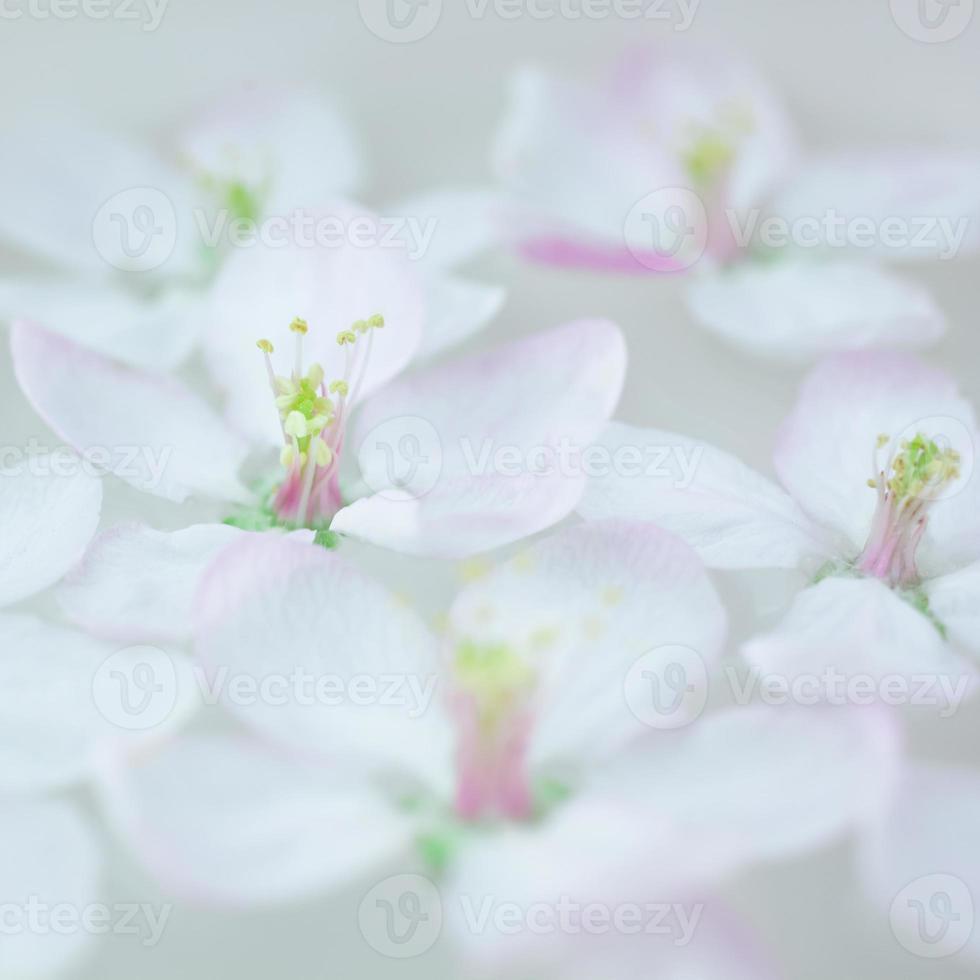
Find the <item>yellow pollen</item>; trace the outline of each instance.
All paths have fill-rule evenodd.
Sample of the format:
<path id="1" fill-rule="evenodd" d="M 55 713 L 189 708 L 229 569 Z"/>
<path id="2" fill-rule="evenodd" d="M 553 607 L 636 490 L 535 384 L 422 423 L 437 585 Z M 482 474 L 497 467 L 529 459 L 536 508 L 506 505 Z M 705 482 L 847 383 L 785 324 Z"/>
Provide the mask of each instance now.
<path id="1" fill-rule="evenodd" d="M 366 333 L 369 328 L 368 322 L 364 320 L 357 320 L 352 326 L 353 330 L 358 333 L 362 334 Z"/>
<path id="2" fill-rule="evenodd" d="M 369 326 L 373 328 L 383 328 L 385 325 L 385 321 L 383 316 L 379 314 L 375 314 L 370 317 L 368 321 Z"/>
<path id="3" fill-rule="evenodd" d="M 341 346 L 348 344 L 355 344 L 357 339 L 355 332 L 349 330 L 347 331 L 341 331 L 337 336 L 337 343 Z"/>
<path id="4" fill-rule="evenodd" d="M 258 348 L 265 353 L 270 354 L 274 353 L 274 345 L 267 339 L 260 339 L 257 343 Z"/>
<path id="5" fill-rule="evenodd" d="M 329 387 L 329 392 L 332 394 L 338 394 L 342 397 L 346 397 L 349 392 L 349 387 L 347 382 L 342 380 L 334 380 Z"/>
<path id="6" fill-rule="evenodd" d="M 292 332 L 303 335 L 306 335 L 308 331 L 308 324 L 303 318 L 296 317 L 291 323 L 289 328 Z"/>

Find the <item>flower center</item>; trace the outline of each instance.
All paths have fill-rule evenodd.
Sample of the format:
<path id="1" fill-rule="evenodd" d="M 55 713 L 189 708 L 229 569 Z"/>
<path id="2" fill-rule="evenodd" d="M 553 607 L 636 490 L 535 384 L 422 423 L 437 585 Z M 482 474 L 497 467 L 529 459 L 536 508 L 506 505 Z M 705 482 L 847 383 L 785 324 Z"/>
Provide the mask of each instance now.
<path id="1" fill-rule="evenodd" d="M 289 326 L 296 339 L 295 362 L 290 376 L 276 375 L 272 363 L 273 345 L 267 340 L 260 340 L 257 345 L 264 355 L 284 441 L 280 461 L 287 475 L 275 494 L 272 506 L 278 521 L 292 527 L 321 527 L 327 525 L 342 505 L 339 487 L 339 462 L 349 413 L 364 378 L 372 346 L 374 331 L 385 326 L 383 317 L 377 315 L 355 323 L 351 329 L 338 334 L 337 342 L 346 352 L 344 376 L 327 383 L 323 367 L 316 362 L 303 370 L 303 339 L 308 332 L 307 322 L 297 317 Z"/>
<path id="2" fill-rule="evenodd" d="M 459 817 L 469 820 L 496 816 L 523 819 L 531 816 L 534 802 L 527 767 L 527 750 L 532 721 L 532 701 L 537 679 L 536 672 L 525 659 L 505 644 L 482 644 L 465 639 L 456 648 L 453 664 L 455 687 L 452 708 L 457 730 L 457 783 L 456 810 Z"/>
<path id="3" fill-rule="evenodd" d="M 911 439 L 902 441 L 899 452 L 886 467 L 880 465 L 879 454 L 891 442 L 888 435 L 879 435 L 873 458 L 875 476 L 867 482 L 870 487 L 876 490 L 878 499 L 869 538 L 855 565 L 860 572 L 880 578 L 892 587 L 909 588 L 918 584 L 919 576 L 916 564 L 916 551 L 928 525 L 928 510 L 945 486 L 960 475 L 960 454 L 953 449 L 940 447 L 935 441 L 920 433 Z"/>
<path id="4" fill-rule="evenodd" d="M 680 154 L 682 165 L 698 191 L 704 193 L 718 189 L 720 184 L 727 178 L 741 143 L 754 127 L 751 112 L 747 107 L 731 104 L 720 108 L 715 120 L 708 124 L 693 124 Z"/>

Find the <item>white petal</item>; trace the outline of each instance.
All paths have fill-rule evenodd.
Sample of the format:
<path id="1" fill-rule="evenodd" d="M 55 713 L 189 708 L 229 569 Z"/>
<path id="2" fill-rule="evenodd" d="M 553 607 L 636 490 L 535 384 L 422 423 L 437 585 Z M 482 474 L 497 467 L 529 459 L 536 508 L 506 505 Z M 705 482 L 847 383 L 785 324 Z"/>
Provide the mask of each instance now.
<path id="1" fill-rule="evenodd" d="M 710 567 L 729 568 L 796 567 L 803 561 L 828 549 L 821 536 L 787 493 L 731 455 L 690 437 L 613 422 L 596 443 L 602 450 L 578 511 L 590 519 L 613 517 L 654 522 L 687 540 Z"/>
<path id="2" fill-rule="evenodd" d="M 893 934 L 905 949 L 923 958 L 949 957 L 950 964 L 980 961 L 980 936 L 974 926 L 980 881 L 980 783 L 974 770 L 917 765 L 908 767 L 891 811 L 867 832 L 861 854 L 862 877 L 877 918 L 892 925 Z"/>
<path id="3" fill-rule="evenodd" d="M 439 701 L 436 642 L 415 613 L 331 552 L 299 541 L 265 535 L 247 535 L 224 551 L 206 574 L 199 596 L 194 633 L 194 646 L 227 707 L 262 734 L 305 752 L 323 753 L 364 766 L 395 766 L 440 779 L 449 772 L 450 739 Z M 267 697 L 238 693 L 241 684 L 270 692 Z"/>
<path id="4" fill-rule="evenodd" d="M 8 605 L 42 590 L 58 581 L 82 556 L 98 526 L 102 502 L 102 486 L 100 481 L 83 470 L 82 461 L 73 456 L 38 455 L 21 459 L 17 464 L 0 470 L 0 606 Z"/>
<path id="5" fill-rule="evenodd" d="M 462 558 L 493 550 L 550 528 L 570 514 L 580 499 L 584 484 L 579 478 L 524 473 L 516 476 L 484 475 L 440 478 L 436 487 L 420 496 L 410 491 L 392 489 L 360 499 L 339 511 L 331 522 L 331 530 L 404 554 L 451 559 Z"/>
<path id="6" fill-rule="evenodd" d="M 876 267 L 856 262 L 824 262 L 787 259 L 761 265 L 749 264 L 694 280 L 688 289 L 687 302 L 694 319 L 729 342 L 761 356 L 794 361 L 833 352 L 871 347 L 920 348 L 936 342 L 945 332 L 945 317 L 929 293 L 923 288 Z"/>
<path id="7" fill-rule="evenodd" d="M 785 857 L 823 845 L 880 814 L 889 803 L 898 774 L 899 750 L 892 715 L 874 708 L 737 708 L 703 718 L 683 732 L 659 734 L 638 745 L 601 773 L 599 779 L 606 792 L 615 793 L 658 820 L 669 820 L 682 836 L 678 846 L 686 848 L 687 872 L 691 879 L 714 878 L 755 861 Z"/>
<path id="8" fill-rule="evenodd" d="M 144 651 L 137 648 L 122 650 L 74 631 L 49 625 L 29 616 L 5 614 L 0 617 L 0 791 L 20 793 L 70 785 L 89 776 L 101 752 L 119 740 L 143 742 L 157 738 L 183 723 L 197 702 L 197 690 L 185 658 L 155 650 L 157 661 L 170 671 L 168 676 L 156 669 L 150 679 L 156 686 L 139 685 L 144 673 L 134 675 L 134 665 L 145 662 Z M 153 704 L 143 702 L 144 695 L 153 696 Z"/>
<path id="9" fill-rule="evenodd" d="M 194 899 L 238 905 L 275 903 L 299 899 L 343 885 L 400 850 L 410 841 L 411 826 L 369 783 L 242 738 L 205 735 L 180 739 L 153 753 L 118 762 L 106 771 L 101 791 L 110 821 L 137 857 L 173 891 Z"/>
<path id="10" fill-rule="evenodd" d="M 419 237 L 431 229 L 431 239 L 420 258 L 427 274 L 431 272 L 456 269 L 497 245 L 501 237 L 500 200 L 492 189 L 453 189 L 431 190 L 397 202 L 388 209 L 392 217 L 404 218 L 409 224 L 399 237 L 410 247 L 419 247 Z"/>
<path id="11" fill-rule="evenodd" d="M 507 294 L 503 287 L 487 285 L 456 277 L 436 276 L 427 280 L 425 288 L 427 313 L 423 341 L 416 357 L 416 363 L 442 353 L 446 350 L 467 340 L 488 325 L 503 307 Z"/>
<path id="12" fill-rule="evenodd" d="M 181 365 L 197 344 L 202 327 L 201 297 L 193 290 L 171 289 L 151 301 L 141 300 L 119 287 L 71 280 L 50 282 L 34 281 L 0 283 L 0 320 L 29 319 L 84 347 L 127 364 L 156 372 L 164 372 Z"/>
<path id="13" fill-rule="evenodd" d="M 75 449 L 96 459 L 110 472 L 136 488 L 180 503 L 193 494 L 218 499 L 243 499 L 245 492 L 236 476 L 247 454 L 247 447 L 200 398 L 178 382 L 120 366 L 27 322 L 14 325 L 11 342 L 16 374 L 22 390 L 45 421 Z"/>
<path id="14" fill-rule="evenodd" d="M 362 169 L 353 135 L 343 118 L 315 90 L 263 84 L 237 93 L 213 106 L 181 134 L 180 151 L 185 161 L 194 171 L 222 185 L 240 184 L 260 192 L 265 215 L 283 216 L 290 207 L 316 207 L 336 195 L 354 190 Z"/>
<path id="15" fill-rule="evenodd" d="M 62 583 L 57 592 L 59 604 L 72 621 L 95 634 L 122 642 L 140 643 L 177 642 L 190 638 L 191 618 L 198 587 L 204 572 L 221 551 L 245 532 L 226 525 L 199 525 L 169 533 L 138 524 L 126 524 L 106 530 L 96 538 L 81 564 Z"/>
<path id="16" fill-rule="evenodd" d="M 968 652 L 976 657 L 980 657 L 980 563 L 975 563 L 964 568 L 926 583 L 925 590 L 928 596 L 930 609 L 946 630 L 953 645 Z"/>
<path id="17" fill-rule="evenodd" d="M 118 269 L 130 269 L 135 251 L 137 264 L 149 254 L 141 248 L 144 227 L 161 242 L 173 242 L 174 249 L 162 269 L 171 276 L 195 271 L 199 249 L 188 209 L 195 196 L 189 182 L 150 151 L 76 121 L 66 119 L 8 134 L 0 149 L 0 187 L 3 195 L 0 207 L 0 236 L 12 245 L 86 275 L 106 276 Z M 153 226 L 144 226 L 138 208 L 147 208 Z"/>
<path id="18" fill-rule="evenodd" d="M 372 333 L 371 355 L 359 395 L 367 395 L 405 369 L 422 343 L 425 314 L 425 294 L 420 276 L 402 249 L 376 241 L 369 247 L 357 246 L 345 237 L 338 243 L 318 246 L 296 238 L 279 247 L 259 245 L 237 251 L 228 258 L 212 288 L 205 350 L 209 371 L 228 397 L 227 415 L 231 424 L 254 440 L 278 446 L 282 437 L 262 355 L 256 349 L 256 340 L 267 337 L 275 346 L 274 363 L 279 374 L 288 374 L 295 362 L 295 338 L 288 326 L 297 315 L 307 320 L 310 332 L 304 339 L 304 364 L 321 363 L 328 381 L 344 377 L 345 349 L 337 345 L 338 332 L 349 330 L 354 322 L 381 313 L 387 326 Z M 318 222 L 333 222 L 322 227 L 333 236 L 349 233 L 360 220 L 377 223 L 378 219 L 359 206 L 342 204 L 307 213 L 316 229 Z"/>
<path id="19" fill-rule="evenodd" d="M 843 153 L 817 158 L 799 173 L 774 200 L 771 211 L 791 222 L 800 217 L 834 217 L 840 222 L 870 222 L 877 232 L 872 249 L 861 247 L 862 254 L 873 254 L 889 260 L 948 257 L 957 250 L 957 238 L 964 233 L 963 251 L 973 251 L 980 243 L 976 228 L 980 214 L 980 183 L 977 158 L 973 154 L 909 149 L 883 152 Z M 897 222 L 894 233 L 886 223 Z"/>
<path id="20" fill-rule="evenodd" d="M 962 481 L 948 490 L 953 495 L 932 505 L 929 514 L 930 527 L 922 546 L 921 570 L 932 575 L 937 561 L 928 554 L 934 540 L 951 560 L 953 550 L 972 551 L 972 559 L 980 555 L 980 517 L 970 505 L 969 493 L 953 493 L 962 483 L 971 493 L 980 494 L 980 475 L 973 464 L 977 431 L 973 409 L 959 394 L 952 378 L 902 353 L 857 352 L 829 357 L 816 366 L 805 381 L 793 411 L 780 427 L 773 459 L 780 480 L 812 519 L 843 534 L 840 544 L 844 557 L 855 558 L 868 539 L 877 496 L 866 484 L 876 475 L 875 448 L 879 435 L 888 435 L 892 441 L 922 433 L 947 443 L 960 452 L 964 460 Z M 956 511 L 956 521 L 948 521 L 943 511 Z M 878 457 L 880 465 L 888 451 L 887 446 Z"/>
<path id="21" fill-rule="evenodd" d="M 463 590 L 450 612 L 450 634 L 454 641 L 469 640 L 488 645 L 502 644 L 527 660 L 537 674 L 536 718 L 530 753 L 533 764 L 572 763 L 604 757 L 646 728 L 627 703 L 626 686 L 637 661 L 658 651 L 686 647 L 707 667 L 719 656 L 725 632 L 726 615 L 700 561 L 686 544 L 653 526 L 619 521 L 600 521 L 558 531 Z"/>
<path id="22" fill-rule="evenodd" d="M 880 684 L 871 694 L 861 694 L 861 698 L 903 697 L 886 689 L 883 680 L 920 677 L 941 678 L 957 691 L 964 684 L 966 693 L 972 693 L 978 682 L 977 670 L 949 649 L 935 623 L 876 579 L 829 578 L 800 592 L 784 619 L 772 631 L 747 641 L 742 652 L 760 671 L 791 679 L 804 675 L 819 679 L 829 668 L 838 678 L 855 679 L 869 678 Z M 847 696 L 842 682 L 833 687 L 838 699 Z M 908 691 L 915 692 L 912 680 L 908 680 Z"/>
<path id="23" fill-rule="evenodd" d="M 0 948 L 0 973 L 5 977 L 32 977 L 60 973 L 93 944 L 93 932 L 83 927 L 85 912 L 98 901 L 102 862 L 97 840 L 87 822 L 75 806 L 63 801 L 8 802 L 0 805 L 0 904 L 5 910 L 4 936 Z M 58 907 L 71 909 L 78 918 L 66 929 L 30 928 L 31 908 L 50 913 Z"/>

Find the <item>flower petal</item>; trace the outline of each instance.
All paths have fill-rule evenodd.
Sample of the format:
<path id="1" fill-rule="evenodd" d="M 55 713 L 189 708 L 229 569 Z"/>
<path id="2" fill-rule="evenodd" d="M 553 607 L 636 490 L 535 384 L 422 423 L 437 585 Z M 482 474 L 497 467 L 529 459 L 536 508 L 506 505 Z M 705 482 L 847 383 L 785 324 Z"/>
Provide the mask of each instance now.
<path id="1" fill-rule="evenodd" d="M 401 236 L 407 245 L 419 246 L 417 230 L 432 227 L 431 242 L 420 257 L 426 272 L 453 270 L 476 258 L 496 245 L 501 237 L 500 203 L 497 193 L 490 189 L 441 188 L 419 194 L 398 202 L 386 210 L 412 223 L 411 227 L 403 231 Z M 406 231 L 416 232 L 414 239 L 408 239 Z"/>
<path id="2" fill-rule="evenodd" d="M 0 238 L 27 252 L 84 275 L 108 276 L 115 270 L 126 270 L 145 257 L 137 237 L 135 254 L 129 234 L 144 235 L 136 210 L 145 207 L 154 223 L 152 234 L 173 235 L 174 250 L 163 268 L 168 275 L 191 274 L 197 270 L 199 243 L 190 220 L 190 208 L 196 196 L 189 181 L 151 152 L 77 120 L 63 119 L 8 134 L 0 149 L 0 188 L 4 189 L 0 215 Z M 100 213 L 107 215 L 107 232 L 93 237 L 94 224 Z M 112 204 L 119 194 L 118 209 Z"/>
<path id="3" fill-rule="evenodd" d="M 950 574 L 942 576 L 926 584 L 925 590 L 928 596 L 930 610 L 946 630 L 953 645 L 980 658 L 980 563 L 975 563 Z"/>
<path id="4" fill-rule="evenodd" d="M 589 519 L 612 517 L 653 522 L 685 539 L 711 568 L 792 568 L 828 549 L 820 533 L 783 490 L 727 453 L 690 437 L 612 422 L 597 441 L 596 461 L 579 512 Z"/>
<path id="5" fill-rule="evenodd" d="M 980 961 L 980 939 L 974 926 L 974 905 L 980 892 L 980 780 L 973 769 L 908 765 L 892 808 L 882 819 L 867 829 L 859 861 L 867 894 L 881 918 L 890 920 L 893 933 L 904 948 L 925 958 L 952 957 L 959 952 L 958 960 Z"/>
<path id="6" fill-rule="evenodd" d="M 675 868 L 686 857 L 688 881 L 712 880 L 759 860 L 785 857 L 819 847 L 877 816 L 888 806 L 898 776 L 899 752 L 892 715 L 875 708 L 753 708 L 737 707 L 700 719 L 689 730 L 658 734 L 639 744 L 599 774 L 599 787 L 648 812 L 654 820 L 667 820 L 683 835 L 677 845 L 687 850 L 673 859 Z"/>
<path id="7" fill-rule="evenodd" d="M 855 262 L 824 262 L 787 259 L 764 265 L 744 264 L 736 268 L 694 280 L 688 288 L 687 303 L 695 320 L 731 343 L 761 356 L 794 361 L 837 351 L 871 347 L 916 348 L 935 343 L 945 332 L 945 318 L 928 291 L 874 266 Z"/>
<path id="8" fill-rule="evenodd" d="M 354 138 L 345 120 L 315 90 L 264 83 L 233 94 L 212 106 L 180 135 L 179 149 L 184 160 L 195 172 L 224 188 L 238 184 L 260 195 L 264 215 L 283 216 L 288 208 L 316 207 L 337 195 L 353 191 L 360 179 L 362 168 Z"/>
<path id="9" fill-rule="evenodd" d="M 50 282 L 34 281 L 0 283 L 0 319 L 29 319 L 84 347 L 127 364 L 150 371 L 163 373 L 180 366 L 196 345 L 203 325 L 199 295 L 194 291 L 173 288 L 151 301 L 140 300 L 119 287 L 71 280 Z"/>
<path id="10" fill-rule="evenodd" d="M 805 382 L 793 410 L 780 429 L 773 460 L 780 480 L 813 520 L 844 535 L 839 546 L 844 557 L 855 557 L 868 539 L 877 496 L 868 486 L 868 480 L 876 477 L 875 449 L 879 435 L 911 438 L 923 425 L 926 436 L 949 440 L 965 459 L 972 455 L 975 447 L 961 445 L 964 430 L 972 441 L 977 428 L 971 406 L 959 396 L 955 383 L 945 374 L 901 353 L 861 352 L 828 357 L 814 368 Z M 930 509 L 930 527 L 921 549 L 926 553 L 943 524 L 942 512 L 966 496 L 961 494 L 936 502 Z M 975 544 L 980 548 L 980 514 L 967 523 L 965 513 L 958 532 L 972 531 Z M 980 487 L 980 474 L 970 479 L 971 486 Z M 945 529 L 943 543 L 952 537 Z"/>
<path id="11" fill-rule="evenodd" d="M 346 883 L 410 842 L 410 825 L 368 782 L 245 739 L 215 734 L 181 738 L 153 753 L 115 762 L 103 773 L 102 796 L 110 821 L 139 860 L 174 892 L 196 900 L 237 905 L 274 903 L 297 900 Z"/>
<path id="12" fill-rule="evenodd" d="M 246 532 L 226 525 L 198 525 L 170 533 L 158 531 L 141 524 L 128 524 L 107 529 L 95 539 L 82 562 L 61 584 L 56 595 L 62 609 L 74 623 L 97 635 L 125 643 L 180 642 L 190 637 L 191 616 L 198 587 L 205 571 L 222 550 Z"/>
<path id="13" fill-rule="evenodd" d="M 450 610 L 450 635 L 455 642 L 469 639 L 490 645 L 504 645 L 527 660 L 537 675 L 536 719 L 531 744 L 531 764 L 580 763 L 609 755 L 631 738 L 649 729 L 631 712 L 625 691 L 634 664 L 659 649 L 686 647 L 706 666 L 719 656 L 726 629 L 726 615 L 697 555 L 683 542 L 652 525 L 617 521 L 600 521 L 561 530 L 524 551 L 465 589 Z"/>
<path id="14" fill-rule="evenodd" d="M 319 227 L 342 237 L 330 245 L 304 240 L 299 234 L 280 243 L 282 247 L 261 245 L 238 250 L 228 258 L 212 288 L 205 352 L 210 372 L 226 394 L 229 423 L 256 441 L 281 444 L 282 438 L 263 359 L 254 346 L 259 338 L 269 338 L 284 361 L 282 374 L 293 365 L 295 338 L 287 329 L 297 315 L 309 321 L 309 333 L 304 339 L 305 363 L 320 362 L 329 381 L 344 376 L 345 350 L 337 344 L 338 332 L 349 330 L 354 322 L 376 314 L 385 316 L 386 326 L 372 335 L 372 349 L 360 395 L 369 394 L 408 366 L 422 340 L 425 311 L 423 285 L 403 249 L 383 244 L 381 238 L 368 248 L 349 239 L 358 222 L 366 222 L 369 232 L 380 220 L 356 205 L 339 204 L 328 209 L 304 212 L 314 231 Z"/>
<path id="15" fill-rule="evenodd" d="M 977 670 L 948 647 L 934 622 L 876 579 L 829 578 L 800 592 L 784 619 L 774 629 L 743 644 L 743 655 L 761 671 L 791 680 L 804 674 L 817 680 L 829 670 L 842 679 L 834 696 L 852 698 L 843 683 L 867 678 L 880 684 L 887 679 L 925 677 L 943 681 L 945 691 L 960 692 L 949 699 L 974 693 L 979 678 Z M 888 692 L 880 685 L 861 697 L 878 699 Z M 909 701 L 911 689 L 907 683 L 905 695 L 900 686 L 893 696 Z M 956 709 L 958 702 L 948 705 L 941 701 L 941 708 Z"/>
<path id="16" fill-rule="evenodd" d="M 68 907 L 80 916 L 98 900 L 102 863 L 98 843 L 91 828 L 78 809 L 67 801 L 5 802 L 0 808 L 0 903 L 5 911 L 5 936 L 0 948 L 0 973 L 8 977 L 32 977 L 60 973 L 86 951 L 93 941 L 93 932 L 85 928 L 30 928 L 28 917 L 32 908 L 49 909 Z"/>
<path id="17" fill-rule="evenodd" d="M 503 287 L 488 285 L 457 277 L 438 275 L 427 280 L 425 289 L 427 314 L 423 342 L 416 357 L 416 363 L 438 355 L 468 339 L 488 325 L 503 307 L 507 294 Z"/>
<path id="18" fill-rule="evenodd" d="M 99 455 L 99 464 L 135 488 L 181 503 L 193 494 L 218 499 L 244 499 L 245 492 L 236 476 L 247 454 L 247 447 L 228 430 L 204 401 L 176 381 L 125 368 L 34 325 L 22 321 L 13 327 L 11 344 L 18 383 L 37 411 L 58 435 L 93 460 Z"/>
<path id="19" fill-rule="evenodd" d="M 980 244 L 976 229 L 980 218 L 980 180 L 977 175 L 979 161 L 974 154 L 913 149 L 887 151 L 838 153 L 816 158 L 790 181 L 772 203 L 772 212 L 791 222 L 801 217 L 834 218 L 837 223 L 833 234 L 839 235 L 842 221 L 869 223 L 876 231 L 872 249 L 862 248 L 862 252 L 889 260 L 946 257 L 961 251 L 974 251 Z M 956 241 L 963 234 L 962 247 Z"/>
<path id="20" fill-rule="evenodd" d="M 141 729 L 120 727 L 123 722 L 157 719 L 149 714 L 156 706 L 140 704 L 141 711 L 133 711 L 131 692 L 125 685 L 134 665 L 143 662 L 143 652 L 138 648 L 122 651 L 75 631 L 49 625 L 31 616 L 2 614 L 0 622 L 0 791 L 18 794 L 68 786 L 89 776 L 102 750 L 120 740 L 146 742 L 180 725 L 197 704 L 197 693 L 187 660 L 158 650 L 160 662 L 172 665 L 171 678 L 164 678 L 162 671 L 149 679 L 160 684 L 161 697 L 157 704 L 167 709 L 156 725 Z M 121 677 L 108 676 L 109 685 L 94 686 L 101 672 L 119 670 Z"/>
<path id="21" fill-rule="evenodd" d="M 208 570 L 200 590 L 194 624 L 194 646 L 227 708 L 262 734 L 307 753 L 320 753 L 366 766 L 391 766 L 439 779 L 448 773 L 449 734 L 437 702 L 437 642 L 414 613 L 333 553 L 298 541 L 266 535 L 247 535 L 226 549 Z M 264 694 L 240 693 L 242 683 Z"/>
<path id="22" fill-rule="evenodd" d="M 58 581 L 81 557 L 96 531 L 99 522 L 102 502 L 102 484 L 98 479 L 85 473 L 80 460 L 71 457 L 58 459 L 50 455 L 30 456 L 13 467 L 0 469 L 0 606 L 5 606 L 39 592 Z M 64 464 L 68 466 L 66 475 L 59 475 Z"/>

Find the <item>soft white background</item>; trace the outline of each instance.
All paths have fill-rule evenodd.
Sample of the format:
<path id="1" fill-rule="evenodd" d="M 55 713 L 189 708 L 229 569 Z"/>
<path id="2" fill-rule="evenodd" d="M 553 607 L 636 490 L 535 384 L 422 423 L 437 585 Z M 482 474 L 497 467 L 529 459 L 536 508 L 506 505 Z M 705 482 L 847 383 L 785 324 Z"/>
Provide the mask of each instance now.
<path id="1" fill-rule="evenodd" d="M 980 146 L 980 17 L 957 40 L 935 45 L 919 44 L 898 30 L 886 0 L 702 0 L 691 31 L 677 35 L 668 22 L 502 19 L 492 13 L 474 20 L 462 0 L 447 0 L 439 28 L 419 43 L 396 47 L 367 31 L 354 0 L 171 0 L 159 30 L 144 34 L 138 21 L 0 20 L 0 139 L 9 140 L 17 120 L 83 116 L 150 138 L 242 80 L 313 80 L 334 95 L 360 134 L 370 170 L 364 198 L 379 203 L 436 184 L 481 182 L 490 178 L 489 150 L 512 70 L 529 61 L 585 76 L 598 71 L 626 44 L 670 37 L 676 45 L 723 39 L 754 60 L 778 87 L 811 146 L 929 142 Z M 760 364 L 721 346 L 686 320 L 676 284 L 548 271 L 500 258 L 477 272 L 511 282 L 511 300 L 481 344 L 584 315 L 607 314 L 624 326 L 631 348 L 631 369 L 621 417 L 705 437 L 767 470 L 772 434 L 791 401 L 800 374 Z M 438 954 L 408 964 L 383 961 L 359 943 L 353 911 L 366 883 L 345 899 L 247 916 L 177 907 L 161 946 L 149 952 L 125 937 L 103 947 L 77 976 L 96 978 L 215 977 L 450 976 Z M 850 877 L 848 853 L 844 848 L 793 864 L 759 871 L 733 885 L 729 893 L 763 932 L 789 978 L 967 977 L 952 965 L 918 961 L 897 946 L 884 921 L 869 921 Z M 980 291 L 977 264 L 961 261 L 911 271 L 935 290 L 953 325 L 949 336 L 930 357 L 956 372 L 966 392 L 980 402 L 975 310 Z M 975 761 L 980 722 L 977 708 L 944 722 L 910 718 L 912 750 L 922 757 Z M 45 433 L 16 391 L 5 349 L 0 355 L 0 417 L 5 445 Z M 160 900 L 135 868 L 117 856 L 110 880 L 112 897 Z M 434 612 L 454 579 L 451 571 L 426 562 L 424 605 Z M 371 555 L 367 560 L 407 590 L 422 577 L 404 561 Z M 116 490 L 107 513 L 110 519 L 145 512 L 146 500 Z M 749 607 L 747 587 L 722 583 L 737 617 Z M 161 504 L 151 514 L 159 526 L 177 526 L 185 517 Z"/>

